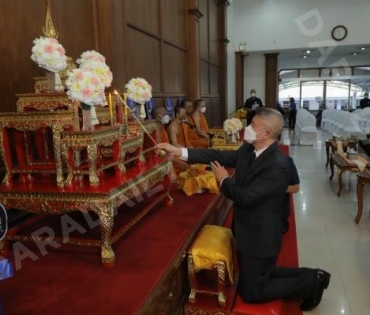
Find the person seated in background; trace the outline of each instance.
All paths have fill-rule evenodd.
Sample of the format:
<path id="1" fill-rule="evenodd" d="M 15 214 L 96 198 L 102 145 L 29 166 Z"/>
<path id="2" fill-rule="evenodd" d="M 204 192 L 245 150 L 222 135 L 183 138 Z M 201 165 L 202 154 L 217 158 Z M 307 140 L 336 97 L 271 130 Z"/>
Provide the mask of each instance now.
<path id="1" fill-rule="evenodd" d="M 174 119 L 170 123 L 167 129 L 168 139 L 169 137 L 169 143 L 179 148 L 192 147 L 190 142 L 188 138 L 188 132 L 189 126 L 183 123 L 187 120 L 186 109 L 181 106 L 176 106 L 174 110 Z M 177 158 L 175 160 L 174 166 L 176 174 L 188 170 L 188 164 L 184 161 Z"/>
<path id="2" fill-rule="evenodd" d="M 297 106 L 294 98 L 292 96 L 290 99 L 289 116 L 289 128 L 292 130 L 296 129 L 295 128 L 297 112 Z"/>
<path id="3" fill-rule="evenodd" d="M 188 136 L 191 143 L 194 148 L 208 148 L 209 144 L 209 138 L 207 134 L 209 130 L 208 124 L 204 115 L 206 110 L 206 106 L 204 100 L 198 99 L 195 103 L 195 109 L 191 112 L 187 112 L 188 118 L 188 122 L 198 130 L 193 129 L 190 125 Z"/>
<path id="4" fill-rule="evenodd" d="M 368 92 L 364 93 L 364 98 L 360 100 L 360 108 L 363 109 L 367 107 L 370 107 L 370 101 L 368 97 L 368 93 L 366 93 Z"/>
<path id="5" fill-rule="evenodd" d="M 290 202 L 291 194 L 294 194 L 299 192 L 299 186 L 300 182 L 298 173 L 297 169 L 293 160 L 290 156 L 287 156 L 289 162 L 290 172 L 289 179 L 289 183 L 286 192 L 283 204 L 282 217 L 283 233 L 286 233 L 289 229 L 289 219 L 288 221 L 291 211 L 290 206 Z"/>
<path id="6" fill-rule="evenodd" d="M 263 107 L 263 105 L 261 99 L 256 96 L 256 90 L 254 89 L 253 88 L 250 92 L 250 97 L 245 101 L 244 106 L 248 111 L 247 120 L 247 125 L 249 125 L 252 121 L 253 118 L 255 114 L 255 110 L 259 107 Z"/>
<path id="7" fill-rule="evenodd" d="M 168 114 L 167 115 L 167 111 L 164 107 L 158 106 L 157 108 L 157 106 L 152 109 L 152 115 L 155 120 L 156 118 L 156 122 L 159 128 L 161 142 L 164 142 L 169 143 L 169 138 L 166 129 L 170 121 L 170 118 Z"/>

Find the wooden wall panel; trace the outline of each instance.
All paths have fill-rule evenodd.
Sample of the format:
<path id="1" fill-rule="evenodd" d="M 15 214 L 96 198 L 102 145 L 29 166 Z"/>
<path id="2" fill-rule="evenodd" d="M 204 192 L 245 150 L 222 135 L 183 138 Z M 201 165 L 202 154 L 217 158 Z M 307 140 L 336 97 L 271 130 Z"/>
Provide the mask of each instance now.
<path id="1" fill-rule="evenodd" d="M 215 96 L 219 96 L 220 91 L 219 90 L 219 81 L 220 73 L 219 68 L 218 66 L 210 65 L 209 66 L 209 70 L 210 74 L 209 79 L 209 83 L 210 89 L 209 94 Z"/>
<path id="2" fill-rule="evenodd" d="M 159 36 L 160 34 L 159 11 L 159 0 L 125 0 L 126 10 L 126 14 L 127 22 L 135 25 L 143 29 L 152 34 Z"/>
<path id="3" fill-rule="evenodd" d="M 162 17 L 161 22 L 162 36 L 164 40 L 173 44 L 174 45 L 181 47 L 185 49 L 187 47 L 186 24 L 186 18 L 187 14 L 186 10 L 187 8 L 185 0 L 178 1 L 168 0 L 162 0 Z"/>
<path id="4" fill-rule="evenodd" d="M 200 63 L 200 74 L 201 98 L 210 94 L 209 91 L 209 81 L 210 83 L 209 74 L 209 65 L 207 61 L 201 60 Z"/>
<path id="5" fill-rule="evenodd" d="M 97 50 L 103 54 L 113 73 L 112 86 L 107 91 L 115 89 L 121 91 L 130 78 L 139 76 L 148 80 L 153 87 L 153 95 L 157 101 L 170 94 L 175 97 L 182 96 L 195 98 L 202 97 L 220 97 L 218 83 L 222 78 L 213 77 L 222 75 L 220 70 L 212 69 L 212 78 L 209 69 L 219 64 L 216 57 L 220 48 L 218 41 L 220 33 L 215 27 L 219 23 L 220 13 L 224 8 L 222 2 L 211 0 L 194 1 L 189 0 L 50 0 L 52 17 L 55 27 L 59 33 L 59 40 L 66 50 L 67 54 L 75 60 L 86 50 Z M 0 111 L 13 111 L 16 107 L 16 93 L 33 93 L 33 77 L 43 76 L 46 71 L 35 64 L 30 58 L 33 40 L 41 35 L 45 20 L 47 0 L 34 0 L 30 1 L 18 0 L 0 0 L 0 50 L 2 54 L 0 61 L 0 96 L 1 94 Z M 224 112 L 217 107 L 216 112 Z M 191 38 L 193 45 L 189 44 Z M 193 25 L 189 24 L 192 19 Z"/>
<path id="6" fill-rule="evenodd" d="M 126 50 L 127 58 L 127 72 L 128 80 L 134 77 L 144 77 L 152 86 L 154 91 L 158 91 L 162 90 L 160 76 L 161 78 L 161 72 L 159 60 L 160 60 L 160 42 L 159 40 L 131 27 L 128 27 L 127 32 L 127 43 L 136 43 L 128 45 Z"/>
<path id="7" fill-rule="evenodd" d="M 199 8 L 200 12 L 204 15 L 200 18 L 199 23 L 199 55 L 200 59 L 208 60 L 209 54 L 209 47 L 208 26 L 208 1 L 200 1 Z"/>
<path id="8" fill-rule="evenodd" d="M 213 63 L 218 65 L 220 63 L 219 60 L 220 35 L 219 30 L 219 22 L 220 24 L 218 12 L 219 8 L 217 4 L 212 0 L 213 1 L 209 1 L 209 10 L 208 14 L 209 18 L 209 61 Z"/>
<path id="9" fill-rule="evenodd" d="M 186 59 L 187 57 L 185 52 L 170 45 L 164 44 L 163 47 L 163 91 L 166 95 L 171 94 L 175 94 L 177 95 L 182 94 L 188 94 L 187 82 Z"/>
<path id="10" fill-rule="evenodd" d="M 39 0 L 35 0 L 31 2 L 27 2 L 20 0 L 9 1 L 5 0 L 0 0 L 0 49 L 1 53 L 0 64 L 0 96 L 1 94 L 0 109 L 1 112 L 14 110 L 16 101 L 16 93 L 24 93 L 33 90 L 32 76 L 42 76 L 45 71 L 37 66 L 30 58 L 34 39 L 40 35 L 45 19 L 46 6 L 45 1 Z M 40 11 L 40 7 L 45 9 Z"/>

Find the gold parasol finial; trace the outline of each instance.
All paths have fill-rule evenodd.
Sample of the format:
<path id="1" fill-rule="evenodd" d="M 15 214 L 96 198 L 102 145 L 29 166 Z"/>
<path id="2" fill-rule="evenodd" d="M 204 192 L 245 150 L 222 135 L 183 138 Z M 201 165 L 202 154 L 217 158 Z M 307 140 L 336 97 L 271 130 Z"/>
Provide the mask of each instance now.
<path id="1" fill-rule="evenodd" d="M 50 4 L 49 0 L 48 0 L 47 5 L 47 11 L 46 15 L 45 24 L 43 28 L 43 32 L 46 37 L 58 39 L 58 33 L 54 27 L 50 12 Z"/>

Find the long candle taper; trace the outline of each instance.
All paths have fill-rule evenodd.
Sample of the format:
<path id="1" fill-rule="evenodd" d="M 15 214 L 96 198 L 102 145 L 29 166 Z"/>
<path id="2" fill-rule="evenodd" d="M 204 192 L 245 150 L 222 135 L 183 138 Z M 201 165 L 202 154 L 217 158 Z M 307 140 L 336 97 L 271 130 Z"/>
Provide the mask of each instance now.
<path id="1" fill-rule="evenodd" d="M 150 134 L 144 126 L 137 117 L 133 114 L 131 109 L 122 98 L 118 93 L 116 90 L 115 93 L 119 98 L 123 104 L 126 110 L 130 111 L 131 115 L 140 125 L 143 130 L 149 137 L 154 143 L 157 147 L 157 143 Z"/>
<path id="2" fill-rule="evenodd" d="M 111 124 L 113 124 L 113 109 L 112 96 L 110 92 L 109 95 L 109 103 L 108 101 L 110 116 Z"/>

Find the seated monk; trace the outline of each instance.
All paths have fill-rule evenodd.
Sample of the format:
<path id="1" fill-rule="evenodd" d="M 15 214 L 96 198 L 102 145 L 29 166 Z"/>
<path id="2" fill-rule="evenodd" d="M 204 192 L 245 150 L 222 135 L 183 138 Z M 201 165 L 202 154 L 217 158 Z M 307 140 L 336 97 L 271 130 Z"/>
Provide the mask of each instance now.
<path id="1" fill-rule="evenodd" d="M 168 136 L 169 138 L 169 142 L 173 145 L 180 148 L 187 147 L 192 147 L 189 141 L 188 136 L 188 131 L 189 127 L 182 122 L 186 120 L 186 113 L 185 108 L 180 106 L 176 106 L 174 110 L 175 117 L 171 122 L 167 129 Z M 188 170 L 188 164 L 184 161 L 177 158 L 174 161 L 174 167 L 176 174 Z"/>
<path id="2" fill-rule="evenodd" d="M 158 129 L 160 133 L 160 142 L 164 142 L 169 143 L 169 140 L 168 135 L 166 129 L 170 121 L 170 118 L 165 107 L 159 106 L 157 106 L 153 108 L 152 113 L 154 119 L 156 119 L 156 122 L 158 126 Z"/>
<path id="3" fill-rule="evenodd" d="M 208 148 L 209 144 L 209 139 L 207 135 L 208 129 L 208 125 L 204 116 L 201 110 L 205 110 L 205 103 L 202 99 L 197 101 L 197 108 L 194 108 L 193 102 L 187 99 L 184 99 L 181 104 L 186 110 L 187 117 L 187 121 L 190 125 L 188 129 L 188 138 L 193 148 Z"/>

